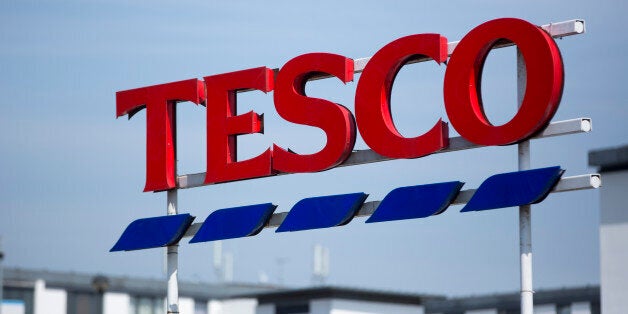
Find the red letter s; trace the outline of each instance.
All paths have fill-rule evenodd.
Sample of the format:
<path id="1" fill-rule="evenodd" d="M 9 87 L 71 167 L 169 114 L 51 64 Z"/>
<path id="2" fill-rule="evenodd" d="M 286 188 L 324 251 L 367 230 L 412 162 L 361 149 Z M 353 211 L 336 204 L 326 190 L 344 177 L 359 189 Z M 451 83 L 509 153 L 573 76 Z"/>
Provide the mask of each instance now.
<path id="1" fill-rule="evenodd" d="M 313 172 L 325 170 L 336 166 L 343 162 L 350 154 L 355 142 L 355 123 L 352 115 L 349 110 L 342 106 L 323 99 L 307 97 L 305 93 L 305 86 L 308 80 L 321 73 L 333 75 L 345 83 L 353 80 L 353 60 L 339 55 L 324 53 L 312 53 L 296 57 L 289 61 L 282 67 L 277 76 L 274 94 L 274 101 L 277 112 L 286 120 L 295 123 L 318 127 L 325 132 L 327 139 L 326 146 L 317 153 L 306 155 L 295 154 L 273 144 L 273 169 L 284 172 Z"/>

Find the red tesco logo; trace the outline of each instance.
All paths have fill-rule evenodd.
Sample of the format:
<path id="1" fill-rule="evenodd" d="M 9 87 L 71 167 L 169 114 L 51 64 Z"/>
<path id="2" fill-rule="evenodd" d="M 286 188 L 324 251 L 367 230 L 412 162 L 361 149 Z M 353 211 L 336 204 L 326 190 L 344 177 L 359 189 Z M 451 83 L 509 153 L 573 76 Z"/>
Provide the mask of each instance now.
<path id="1" fill-rule="evenodd" d="M 193 79 L 116 92 L 116 116 L 131 115 L 146 107 L 147 113 L 147 170 L 145 191 L 158 191 L 176 188 L 174 136 L 175 132 L 174 107 L 177 102 L 188 101 L 197 104 L 207 104 L 207 167 L 205 183 L 209 184 L 268 176 L 279 172 L 294 173 L 323 171 L 341 164 L 352 151 L 356 136 L 356 126 L 367 145 L 380 155 L 393 158 L 418 158 L 447 148 L 449 140 L 447 123 L 439 119 L 429 131 L 417 137 L 406 138 L 398 132 L 392 120 L 390 108 L 390 96 L 395 77 L 402 66 L 414 59 L 427 57 L 439 63 L 448 61 L 443 86 L 445 108 L 450 122 L 461 136 L 474 143 L 482 145 L 509 145 L 526 139 L 548 124 L 559 106 L 563 85 L 563 66 L 559 49 L 551 37 L 539 27 L 520 19 L 504 18 L 489 21 L 474 28 L 461 40 L 448 60 L 446 38 L 438 34 L 418 34 L 400 38 L 381 48 L 368 62 L 358 81 L 355 98 L 355 118 L 347 108 L 324 99 L 305 96 L 305 86 L 311 78 L 322 73 L 336 77 L 345 83 L 353 81 L 354 61 L 341 55 L 325 53 L 313 53 L 297 56 L 286 63 L 275 76 L 273 70 L 265 67 L 255 68 L 204 77 L 204 81 Z M 297 154 L 275 145 L 254 158 L 238 161 L 236 154 L 236 140 L 238 135 L 260 133 L 263 129 L 263 117 L 253 111 L 236 116 L 236 93 L 240 90 L 259 90 L 267 93 L 272 91 L 275 108 L 281 117 L 290 122 L 319 128 L 325 132 L 327 143 L 319 152 L 307 155 Z M 479 91 L 483 65 L 491 48 L 502 41 L 510 41 L 518 47 L 524 56 L 527 74 L 525 95 L 518 111 L 512 119 L 503 125 L 492 125 L 485 116 Z"/>

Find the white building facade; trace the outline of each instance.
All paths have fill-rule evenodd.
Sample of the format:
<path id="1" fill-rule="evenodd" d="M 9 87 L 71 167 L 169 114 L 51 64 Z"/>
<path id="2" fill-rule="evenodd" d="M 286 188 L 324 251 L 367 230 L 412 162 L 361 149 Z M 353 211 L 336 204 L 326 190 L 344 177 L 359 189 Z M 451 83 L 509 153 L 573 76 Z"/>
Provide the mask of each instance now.
<path id="1" fill-rule="evenodd" d="M 415 294 L 324 286 L 297 289 L 247 284 L 209 284 L 180 282 L 180 313 L 185 314 L 474 314 L 519 314 L 519 294 L 515 293 L 454 298 L 437 295 Z M 3 314 L 165 314 L 166 281 L 148 279 L 42 271 L 36 271 L 5 268 Z M 600 292 L 598 287 L 575 288 L 537 291 L 535 295 L 535 313 L 550 314 L 600 314 Z"/>
<path id="2" fill-rule="evenodd" d="M 60 272 L 38 271 L 7 268 L 4 272 L 4 298 L 2 314 L 164 314 L 167 281 L 161 280 L 81 274 Z M 254 314 L 257 304 L 256 298 L 236 298 L 235 295 L 258 293 L 277 289 L 270 286 L 250 284 L 212 284 L 181 282 L 179 288 L 180 294 L 179 307 L 180 313 L 193 314 L 220 314 L 233 313 Z"/>
<path id="3" fill-rule="evenodd" d="M 603 187 L 600 191 L 600 272 L 601 306 L 603 314 L 628 313 L 628 202 L 626 198 L 628 191 L 628 145 L 589 152 L 589 164 L 598 167 L 603 179 Z"/>

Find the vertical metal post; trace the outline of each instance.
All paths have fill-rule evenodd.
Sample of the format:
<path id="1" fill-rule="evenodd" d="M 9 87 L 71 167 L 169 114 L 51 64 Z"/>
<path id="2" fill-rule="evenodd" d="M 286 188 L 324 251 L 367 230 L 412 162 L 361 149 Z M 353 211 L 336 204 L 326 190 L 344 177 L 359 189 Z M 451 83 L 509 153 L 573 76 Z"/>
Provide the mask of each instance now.
<path id="1" fill-rule="evenodd" d="M 167 273 L 167 314 L 172 313 L 179 313 L 178 271 L 178 243 L 176 243 L 167 247 L 166 265 Z M 178 214 L 178 187 L 176 187 L 167 191 L 167 215 L 174 215 Z M 177 172 L 177 125 L 176 105 L 173 102 L 172 107 L 171 117 L 173 125 L 173 142 L 175 159 L 174 172 L 176 178 Z"/>
<path id="2" fill-rule="evenodd" d="M 531 226 L 531 205 L 525 205 L 519 207 L 519 226 L 520 248 L 520 258 L 521 308 L 521 314 L 533 314 L 533 297 L 532 274 Z M 518 106 L 521 106 L 525 94 L 527 77 L 525 61 L 521 51 L 517 48 L 517 94 Z M 518 144 L 518 170 L 530 170 L 530 141 L 525 141 Z"/>
<path id="3" fill-rule="evenodd" d="M 167 266 L 167 276 L 168 280 L 167 289 L 167 313 L 179 313 L 178 302 L 178 243 L 167 247 L 167 258 L 166 262 Z M 176 215 L 177 213 L 178 190 L 175 188 L 167 191 L 167 215 Z"/>

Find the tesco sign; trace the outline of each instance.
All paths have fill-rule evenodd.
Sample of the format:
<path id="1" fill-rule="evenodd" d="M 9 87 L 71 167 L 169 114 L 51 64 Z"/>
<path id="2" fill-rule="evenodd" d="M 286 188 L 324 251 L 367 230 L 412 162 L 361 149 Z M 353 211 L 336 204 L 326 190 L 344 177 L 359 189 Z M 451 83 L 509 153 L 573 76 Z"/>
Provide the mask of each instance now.
<path id="1" fill-rule="evenodd" d="M 448 124 L 439 119 L 429 131 L 416 137 L 404 137 L 397 130 L 391 117 L 390 96 L 396 74 L 407 63 L 418 58 L 429 58 L 438 63 L 448 62 L 443 84 L 444 103 L 449 121 L 459 134 L 471 142 L 481 145 L 509 145 L 529 138 L 549 123 L 560 103 L 563 85 L 563 66 L 559 49 L 550 35 L 540 28 L 526 21 L 512 18 L 490 20 L 474 28 L 460 41 L 450 57 L 447 52 L 447 39 L 439 34 L 418 34 L 399 38 L 381 48 L 367 63 L 358 81 L 355 97 L 355 115 L 342 105 L 305 95 L 305 86 L 311 78 L 322 75 L 334 76 L 345 83 L 354 80 L 354 60 L 340 55 L 327 53 L 311 53 L 298 56 L 287 62 L 277 73 L 266 67 L 253 68 L 229 73 L 207 76 L 202 80 L 192 79 L 116 92 L 116 116 L 132 115 L 146 107 L 147 113 L 147 129 L 146 182 L 144 191 L 160 191 L 176 188 L 174 133 L 175 129 L 174 111 L 177 102 L 187 101 L 206 105 L 207 141 L 207 160 L 205 184 L 233 181 L 267 176 L 282 172 L 287 173 L 315 172 L 330 169 L 344 162 L 353 149 L 357 129 L 368 146 L 380 155 L 392 158 L 417 158 L 442 150 L 449 145 Z M 276 145 L 255 157 L 245 160 L 236 160 L 236 140 L 238 135 L 264 132 L 263 116 L 253 111 L 236 116 L 236 91 L 257 90 L 267 93 L 272 91 L 275 108 L 281 117 L 290 122 L 320 128 L 326 134 L 327 144 L 318 152 L 306 155 L 294 153 Z M 483 65 L 491 48 L 505 41 L 512 42 L 520 49 L 525 61 L 527 77 L 525 95 L 518 111 L 512 119 L 503 125 L 493 125 L 484 114 L 480 90 Z"/>

